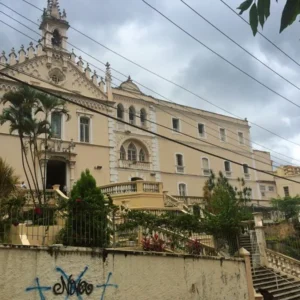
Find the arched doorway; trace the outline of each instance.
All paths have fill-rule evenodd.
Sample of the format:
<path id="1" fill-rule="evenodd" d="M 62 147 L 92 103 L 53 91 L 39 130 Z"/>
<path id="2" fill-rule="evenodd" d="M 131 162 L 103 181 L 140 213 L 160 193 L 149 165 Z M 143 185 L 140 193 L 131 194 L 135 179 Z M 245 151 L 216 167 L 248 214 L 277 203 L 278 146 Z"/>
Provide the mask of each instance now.
<path id="1" fill-rule="evenodd" d="M 60 190 L 63 190 L 63 188 L 66 184 L 66 162 L 59 160 L 49 160 L 47 163 L 46 182 L 46 187 L 47 189 L 51 189 L 53 185 L 60 185 Z"/>
<path id="2" fill-rule="evenodd" d="M 131 181 L 134 181 L 143 180 L 143 178 L 137 177 L 133 177 L 132 176 Z"/>

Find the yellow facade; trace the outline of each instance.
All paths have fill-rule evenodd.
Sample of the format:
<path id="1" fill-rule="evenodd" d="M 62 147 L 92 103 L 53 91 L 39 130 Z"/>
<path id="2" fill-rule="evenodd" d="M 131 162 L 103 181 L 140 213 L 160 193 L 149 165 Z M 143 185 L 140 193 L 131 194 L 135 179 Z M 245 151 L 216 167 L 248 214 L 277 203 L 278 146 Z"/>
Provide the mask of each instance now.
<path id="1" fill-rule="evenodd" d="M 79 104 L 86 104 L 95 109 L 146 129 L 190 145 L 211 154 L 201 153 L 114 120 L 104 117 L 73 104 L 67 105 L 72 118 L 67 122 L 62 117 L 60 138 L 50 141 L 52 152 L 46 155 L 44 161 L 50 169 L 60 165 L 65 179 L 58 182 L 47 182 L 53 184 L 66 185 L 69 190 L 84 169 L 89 169 L 100 186 L 139 179 L 147 181 L 163 182 L 163 187 L 170 195 L 193 196 L 202 196 L 202 190 L 211 170 L 215 173 L 222 171 L 234 186 L 239 186 L 238 178 L 245 178 L 247 185 L 252 188 L 252 198 L 263 203 L 277 195 L 273 176 L 261 174 L 244 166 L 233 164 L 212 156 L 213 154 L 256 168 L 272 172 L 270 153 L 253 150 L 250 141 L 250 128 L 247 121 L 160 100 L 144 94 L 130 78 L 117 88 L 111 88 L 111 68 L 107 63 L 105 80 L 99 80 L 97 76 L 83 60 L 67 49 L 67 35 L 69 26 L 64 15 L 59 15 L 56 7 L 48 7 L 46 16 L 43 16 L 41 28 L 44 39 L 35 49 L 31 44 L 27 51 L 21 49 L 18 57 L 14 50 L 6 57 L 4 53 L 0 59 L 0 70 L 36 86 L 57 92 Z M 0 137 L 1 141 L 0 156 L 14 167 L 21 180 L 25 180 L 22 167 L 19 141 L 16 135 L 8 135 L 8 124 L 0 127 Z M 0 75 L 0 98 L 5 92 L 18 89 L 18 84 Z M 263 194 L 260 187 L 262 184 L 275 187 L 270 192 Z M 52 38 L 59 32 L 60 42 Z M 1 64 L 9 64 L 8 68 Z M 87 100 L 84 96 L 92 98 Z M 56 17 L 56 21 L 51 16 Z M 86 126 L 82 123 L 87 122 Z"/>

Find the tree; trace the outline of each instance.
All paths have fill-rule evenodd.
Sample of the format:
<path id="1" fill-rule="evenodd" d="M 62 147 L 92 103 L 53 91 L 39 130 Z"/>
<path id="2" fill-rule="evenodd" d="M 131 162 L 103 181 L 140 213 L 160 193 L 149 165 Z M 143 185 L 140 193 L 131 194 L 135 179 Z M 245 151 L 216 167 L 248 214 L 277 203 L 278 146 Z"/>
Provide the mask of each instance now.
<path id="1" fill-rule="evenodd" d="M 271 0 L 247 0 L 242 2 L 238 8 L 236 8 L 240 10 L 240 15 L 245 11 L 249 10 L 249 20 L 252 31 L 254 36 L 255 36 L 257 32 L 259 22 L 263 29 L 264 24 L 270 15 Z M 294 23 L 297 17 L 300 13 L 300 0 L 286 0 L 286 2 L 282 14 L 281 18 L 280 33 L 284 30 L 290 25 Z M 275 1 L 278 2 L 278 0 Z"/>
<path id="2" fill-rule="evenodd" d="M 20 141 L 22 165 L 31 195 L 33 203 L 35 204 L 35 199 L 38 199 L 39 206 L 42 206 L 44 198 L 44 204 L 46 204 L 45 178 L 44 179 L 45 168 L 43 172 L 41 162 L 40 140 L 43 135 L 45 145 L 47 145 L 47 141 L 51 136 L 51 125 L 49 121 L 49 117 L 51 110 L 57 110 L 66 115 L 69 116 L 67 111 L 63 102 L 53 97 L 50 97 L 46 94 L 37 92 L 33 89 L 23 85 L 16 91 L 11 91 L 5 94 L 4 95 L 0 102 L 5 106 L 0 117 L 0 126 L 7 122 L 10 127 L 10 134 L 17 132 Z M 40 187 L 40 177 L 42 182 L 42 193 Z M 42 113 L 41 117 L 37 119 L 38 113 Z M 45 154 L 46 156 L 47 147 L 45 147 Z"/>
<path id="3" fill-rule="evenodd" d="M 16 189 L 16 185 L 18 182 L 19 178 L 15 174 L 14 169 L 9 165 L 0 157 L 0 201 L 2 202 L 3 199 L 6 199 L 12 195 L 12 194 Z"/>
<path id="4" fill-rule="evenodd" d="M 104 199 L 104 196 L 96 185 L 96 181 L 95 180 L 88 170 L 81 173 L 81 177 L 74 186 L 72 190 L 70 199 L 63 203 L 60 210 L 64 210 L 66 214 L 66 221 L 65 228 L 59 233 L 59 241 L 66 245 L 94 247 L 105 247 L 109 245 L 110 237 L 110 231 L 108 219 L 108 215 L 112 212 L 114 208 L 111 202 Z"/>
<path id="5" fill-rule="evenodd" d="M 250 201 L 251 189 L 245 186 L 245 183 L 243 179 L 238 179 L 240 184 L 239 188 L 230 185 L 227 178 L 220 171 L 218 179 L 212 173 L 205 185 L 204 190 L 208 198 L 206 199 L 207 203 L 207 210 L 204 211 L 205 217 L 203 221 L 203 225 L 207 232 L 211 234 L 216 238 L 226 240 L 229 246 L 230 253 L 233 254 L 237 249 L 237 239 L 240 229 L 241 221 L 251 218 L 247 204 Z"/>
<path id="6" fill-rule="evenodd" d="M 298 216 L 300 211 L 300 197 L 298 196 L 294 197 L 285 197 L 284 199 L 278 198 L 280 199 L 272 199 L 272 205 L 285 214 L 286 219 L 297 219 Z"/>

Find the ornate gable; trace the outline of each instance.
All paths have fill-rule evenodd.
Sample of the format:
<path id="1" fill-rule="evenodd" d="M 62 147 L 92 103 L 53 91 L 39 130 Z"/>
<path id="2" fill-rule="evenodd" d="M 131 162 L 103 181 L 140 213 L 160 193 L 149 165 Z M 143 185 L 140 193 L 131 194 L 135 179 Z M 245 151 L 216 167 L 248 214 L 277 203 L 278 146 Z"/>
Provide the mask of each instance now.
<path id="1" fill-rule="evenodd" d="M 0 69 L 4 72 L 27 82 L 46 88 L 57 90 L 67 89 L 78 94 L 106 101 L 108 97 L 104 91 L 104 83 L 102 77 L 99 82 L 96 72 L 94 72 L 92 76 L 89 66 L 83 71 L 83 65 L 82 60 L 80 57 L 77 64 L 75 60 L 75 53 L 69 54 L 58 52 L 50 51 L 35 54 L 30 58 L 27 56 L 22 63 L 14 54 L 10 55 L 9 67 L 4 67 L 0 65 Z M 4 64 L 8 64 L 6 60 Z M 22 73 L 28 74 L 28 76 Z"/>

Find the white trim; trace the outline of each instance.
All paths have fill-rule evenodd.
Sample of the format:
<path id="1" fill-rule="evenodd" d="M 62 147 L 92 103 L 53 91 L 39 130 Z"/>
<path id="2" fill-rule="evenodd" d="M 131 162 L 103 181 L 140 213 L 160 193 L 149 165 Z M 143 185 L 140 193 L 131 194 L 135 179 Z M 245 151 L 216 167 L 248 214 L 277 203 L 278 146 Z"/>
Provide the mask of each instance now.
<path id="1" fill-rule="evenodd" d="M 210 176 L 211 172 L 208 173 L 210 174 L 206 175 L 204 174 L 204 170 L 206 170 L 207 170 L 206 168 L 204 169 L 203 164 L 203 159 L 207 159 L 208 163 L 208 169 L 209 171 L 211 170 L 210 165 L 210 161 L 209 157 L 203 156 L 201 158 L 201 165 L 202 175 L 208 177 Z"/>
<path id="2" fill-rule="evenodd" d="M 203 122 L 198 122 L 197 125 L 198 136 L 203 139 L 206 139 L 207 138 L 206 129 L 206 124 Z M 199 132 L 199 124 L 203 125 L 204 132 L 203 137 Z"/>
<path id="3" fill-rule="evenodd" d="M 179 152 L 177 152 L 173 155 L 176 155 L 174 156 L 175 160 L 175 172 L 179 174 L 184 174 L 185 172 L 185 166 L 184 162 L 185 162 L 184 158 L 184 154 Z M 182 157 L 182 166 L 179 166 L 177 163 L 177 155 L 181 155 Z M 178 166 L 183 168 L 183 172 L 178 172 Z"/>
<path id="4" fill-rule="evenodd" d="M 92 114 L 87 114 L 83 113 L 83 114 L 77 112 L 78 116 L 77 115 L 78 129 L 77 139 L 78 143 L 87 144 L 92 144 L 93 142 L 93 131 Z M 89 120 L 89 142 L 82 142 L 80 139 L 80 119 L 81 117 L 88 118 Z"/>
<path id="5" fill-rule="evenodd" d="M 182 130 L 181 126 L 181 122 L 180 118 L 176 117 L 172 117 L 171 119 L 172 133 L 175 134 L 180 134 L 181 132 L 181 128 Z M 178 131 L 174 129 L 173 125 L 173 121 L 174 119 L 178 120 Z"/>
<path id="6" fill-rule="evenodd" d="M 242 162 L 242 167 L 241 165 L 242 171 L 243 176 L 244 174 L 244 178 L 245 180 L 249 180 L 251 179 L 251 175 L 249 165 L 248 163 Z M 247 165 L 248 169 L 248 173 L 245 173 L 244 170 L 244 165 Z M 248 178 L 246 178 L 246 175 L 248 175 Z"/>
<path id="7" fill-rule="evenodd" d="M 245 140 L 245 133 L 242 131 L 238 130 L 237 132 L 238 140 L 239 145 L 246 145 Z M 239 133 L 241 133 L 243 137 L 243 143 L 240 143 L 240 140 Z"/>
<path id="8" fill-rule="evenodd" d="M 187 183 L 183 182 L 177 182 L 177 188 L 179 197 L 180 195 L 180 189 L 179 188 L 180 184 L 184 184 L 185 185 L 185 189 L 186 195 L 184 196 L 188 196 L 188 187 Z"/>
<path id="9" fill-rule="evenodd" d="M 222 143 L 227 142 L 227 135 L 226 128 L 222 127 L 219 127 L 219 136 L 220 140 Z M 221 137 L 221 129 L 224 129 L 225 136 L 225 140 L 223 141 Z"/>

